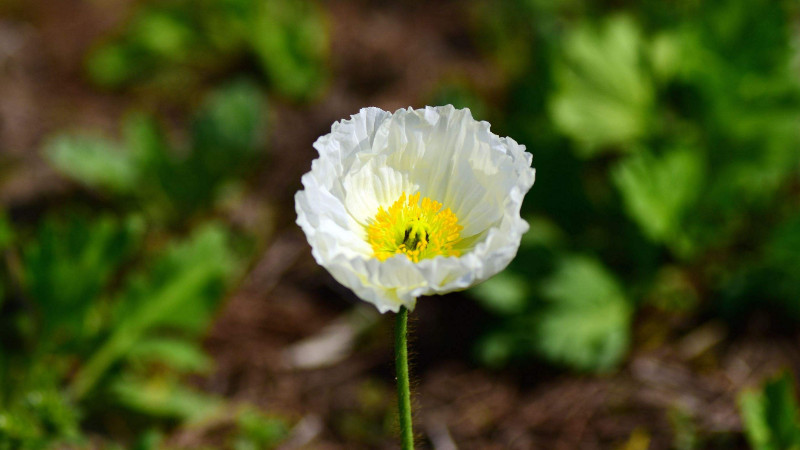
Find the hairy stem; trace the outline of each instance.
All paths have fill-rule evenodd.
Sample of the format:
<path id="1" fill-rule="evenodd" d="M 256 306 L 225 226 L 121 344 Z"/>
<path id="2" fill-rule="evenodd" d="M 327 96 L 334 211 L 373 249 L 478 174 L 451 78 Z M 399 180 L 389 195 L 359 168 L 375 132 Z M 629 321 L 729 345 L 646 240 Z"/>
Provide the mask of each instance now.
<path id="1" fill-rule="evenodd" d="M 408 310 L 402 306 L 396 317 L 395 336 L 395 357 L 399 413 L 402 443 L 402 450 L 413 450 L 414 446 L 413 438 L 412 423 L 408 361 L 407 342 L 407 326 Z"/>

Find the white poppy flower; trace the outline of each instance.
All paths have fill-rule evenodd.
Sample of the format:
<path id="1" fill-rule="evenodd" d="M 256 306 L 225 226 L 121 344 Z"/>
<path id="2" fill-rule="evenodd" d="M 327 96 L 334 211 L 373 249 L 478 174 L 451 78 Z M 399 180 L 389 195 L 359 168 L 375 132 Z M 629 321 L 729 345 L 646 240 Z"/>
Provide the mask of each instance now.
<path id="1" fill-rule="evenodd" d="M 313 144 L 321 156 L 312 162 L 312 170 L 301 178 L 304 188 L 295 195 L 297 222 L 306 234 L 316 261 L 363 300 L 373 303 L 381 312 L 396 311 L 403 305 L 412 310 L 419 296 L 444 293 L 464 289 L 485 280 L 505 268 L 514 257 L 528 225 L 519 215 L 523 198 L 534 183 L 535 171 L 531 166 L 532 155 L 511 138 L 501 138 L 491 132 L 489 123 L 474 120 L 469 109 L 458 110 L 449 106 L 401 109 L 392 114 L 377 108 L 365 108 L 348 120 L 334 123 L 330 134 L 321 137 Z"/>

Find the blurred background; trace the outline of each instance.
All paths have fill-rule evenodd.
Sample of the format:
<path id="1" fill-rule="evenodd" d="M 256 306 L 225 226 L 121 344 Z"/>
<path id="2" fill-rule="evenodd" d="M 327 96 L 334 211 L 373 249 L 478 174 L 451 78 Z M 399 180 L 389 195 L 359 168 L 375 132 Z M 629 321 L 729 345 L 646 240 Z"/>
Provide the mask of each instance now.
<path id="1" fill-rule="evenodd" d="M 317 266 L 295 221 L 293 196 L 316 153 L 310 145 L 334 123 L 368 105 L 388 109 L 453 103 L 525 145 L 533 155 L 538 177 L 523 210 L 532 227 L 509 269 L 468 292 L 421 299 L 412 317 L 412 371 L 419 445 L 437 449 L 784 449 L 800 447 L 800 422 L 795 382 L 800 366 L 800 10 L 793 1 L 755 0 L 615 0 L 331 1 L 287 0 L 1 0 L 0 16 L 0 448 L 396 448 L 398 444 L 392 354 L 392 314 L 381 316 Z"/>

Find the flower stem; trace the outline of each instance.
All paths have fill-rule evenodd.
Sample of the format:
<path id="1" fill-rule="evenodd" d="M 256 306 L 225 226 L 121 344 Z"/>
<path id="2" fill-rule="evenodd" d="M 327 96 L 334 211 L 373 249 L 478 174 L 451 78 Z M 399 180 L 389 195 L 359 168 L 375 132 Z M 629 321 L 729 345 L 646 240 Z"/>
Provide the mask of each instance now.
<path id="1" fill-rule="evenodd" d="M 403 450 L 413 450 L 414 447 L 412 425 L 408 361 L 407 344 L 407 324 L 408 310 L 402 306 L 396 317 L 395 336 L 395 357 L 398 399 L 399 413 L 401 432 Z"/>

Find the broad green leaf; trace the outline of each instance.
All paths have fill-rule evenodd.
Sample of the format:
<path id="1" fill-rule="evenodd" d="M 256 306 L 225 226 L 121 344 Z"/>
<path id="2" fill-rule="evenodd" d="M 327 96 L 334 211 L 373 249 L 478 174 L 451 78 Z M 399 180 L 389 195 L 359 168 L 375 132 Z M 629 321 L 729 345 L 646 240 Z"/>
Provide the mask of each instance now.
<path id="1" fill-rule="evenodd" d="M 131 158 L 130 154 L 113 143 L 100 138 L 76 135 L 63 135 L 57 137 L 45 146 L 45 154 L 53 166 L 70 177 L 93 188 L 107 189 L 115 193 L 129 194 L 136 189 L 139 178 L 139 168 Z"/>
<path id="2" fill-rule="evenodd" d="M 605 371 L 615 367 L 624 357 L 630 338 L 631 307 L 615 278 L 596 260 L 581 256 L 571 256 L 563 259 L 557 270 L 543 285 L 542 294 L 548 301 L 544 309 L 535 320 L 535 338 L 533 342 L 544 356 L 553 361 L 581 370 Z"/>
<path id="3" fill-rule="evenodd" d="M 800 410 L 795 392 L 793 377 L 790 372 L 786 372 L 778 377 L 767 382 L 762 390 L 744 390 L 739 397 L 739 406 L 748 440 L 755 450 L 795 450 L 800 449 Z"/>
<path id="4" fill-rule="evenodd" d="M 223 229 L 217 226 L 207 226 L 197 231 L 185 242 L 170 247 L 146 270 L 134 275 L 119 300 L 119 306 L 111 335 L 83 367 L 73 380 L 72 390 L 78 399 L 87 394 L 114 363 L 127 356 L 140 340 L 149 334 L 163 329 L 189 336 L 195 336 L 209 324 L 214 310 L 224 293 L 225 287 L 237 264 L 227 245 L 228 237 Z"/>
<path id="5" fill-rule="evenodd" d="M 702 156 L 697 149 L 675 149 L 660 157 L 656 157 L 646 152 L 628 156 L 617 165 L 612 173 L 614 182 L 622 195 L 628 215 L 638 223 L 646 235 L 656 242 L 675 244 L 679 243 L 683 217 L 689 212 L 702 187 L 704 170 Z"/>
<path id="6" fill-rule="evenodd" d="M 581 23 L 567 36 L 554 64 L 554 76 L 556 87 L 550 102 L 550 112 L 555 125 L 565 134 L 580 143 L 581 156 L 590 157 L 613 146 L 624 149 L 648 131 L 652 117 L 654 92 L 651 79 L 644 69 L 644 42 L 637 24 L 629 16 L 615 16 L 607 19 L 598 29 L 587 23 Z"/>

